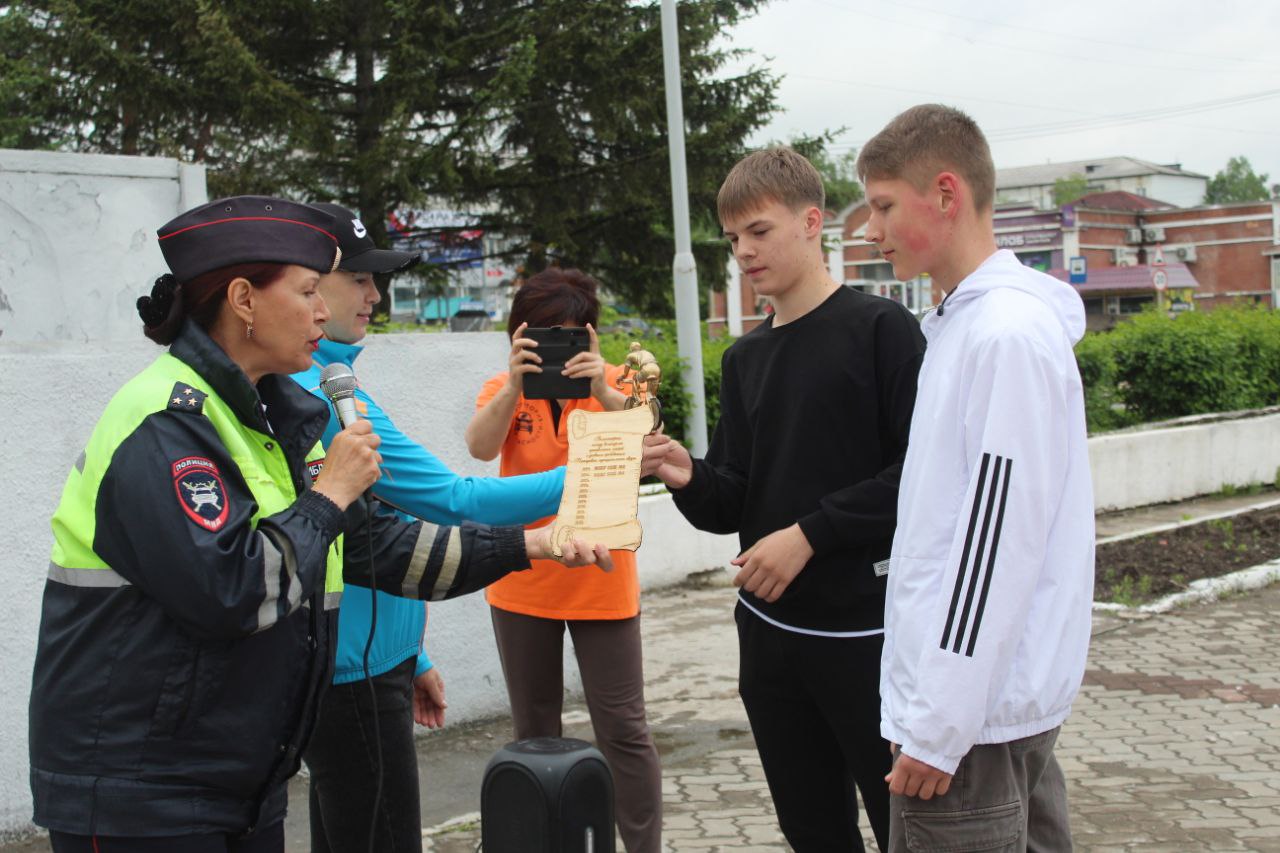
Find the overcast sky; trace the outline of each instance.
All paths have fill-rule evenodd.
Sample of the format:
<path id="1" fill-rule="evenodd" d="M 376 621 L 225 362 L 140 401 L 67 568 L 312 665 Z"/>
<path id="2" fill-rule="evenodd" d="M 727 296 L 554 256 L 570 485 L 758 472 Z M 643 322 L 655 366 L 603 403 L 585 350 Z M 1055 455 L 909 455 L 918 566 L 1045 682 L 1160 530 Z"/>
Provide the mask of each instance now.
<path id="1" fill-rule="evenodd" d="M 989 136 L 997 168 L 1124 155 L 1161 163 L 1174 163 L 1211 177 L 1231 156 L 1246 155 L 1258 173 L 1270 173 L 1268 184 L 1280 183 L 1280 2 L 1264 0 L 1064 0 L 1052 3 L 1023 0 L 905 0 L 776 0 L 728 35 L 728 44 L 753 51 L 753 59 L 784 78 L 779 89 L 779 111 L 755 143 L 846 127 L 834 150 L 858 147 L 898 112 L 915 103 L 935 101 L 959 107 L 974 117 Z"/>

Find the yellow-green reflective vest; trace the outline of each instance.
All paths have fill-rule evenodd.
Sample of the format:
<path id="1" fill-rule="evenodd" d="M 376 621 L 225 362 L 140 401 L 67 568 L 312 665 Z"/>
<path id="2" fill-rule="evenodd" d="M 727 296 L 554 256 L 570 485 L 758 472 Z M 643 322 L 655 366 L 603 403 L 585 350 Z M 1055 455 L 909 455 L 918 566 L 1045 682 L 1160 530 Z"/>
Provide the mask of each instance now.
<path id="1" fill-rule="evenodd" d="M 252 522 L 287 509 L 298 498 L 286 458 L 278 443 L 242 423 L 226 403 L 206 390 L 209 384 L 188 364 L 165 353 L 118 391 L 100 418 L 86 447 L 68 477 L 52 523 L 55 538 L 49 570 L 51 579 L 76 586 L 115 587 L 129 583 L 93 552 L 99 487 L 117 449 L 140 425 L 145 418 L 168 407 L 174 382 L 186 383 L 206 394 L 201 411 L 211 422 L 247 484 L 258 507 Z M 325 609 L 337 608 L 342 592 L 342 536 L 329 547 L 325 579 Z M 307 463 L 323 461 L 325 452 L 320 442 L 306 456 Z M 120 511 L 146 511 L 142 508 L 120 507 Z"/>

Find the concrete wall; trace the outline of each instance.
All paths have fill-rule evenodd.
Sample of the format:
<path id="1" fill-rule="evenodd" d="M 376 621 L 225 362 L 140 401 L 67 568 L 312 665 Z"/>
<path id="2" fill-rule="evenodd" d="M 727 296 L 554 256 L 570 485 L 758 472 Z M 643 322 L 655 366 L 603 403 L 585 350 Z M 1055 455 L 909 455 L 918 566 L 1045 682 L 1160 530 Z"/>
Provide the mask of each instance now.
<path id="1" fill-rule="evenodd" d="M 1219 491 L 1222 487 L 1275 482 L 1280 472 L 1280 409 L 1274 408 L 1258 412 L 1189 417 L 1149 427 L 1096 436 L 1088 440 L 1096 508 L 1101 511 L 1175 501 Z"/>
<path id="2" fill-rule="evenodd" d="M 135 340 L 140 324 L 133 303 L 166 268 L 155 238 L 156 229 L 182 211 L 207 201 L 204 167 L 161 158 L 0 150 L 0 339 L 7 341 L 40 341 Z"/>
<path id="3" fill-rule="evenodd" d="M 0 682 L 8 687 L 0 693 L 0 831 L 23 828 L 30 814 L 27 774 L 27 703 L 42 594 L 52 539 L 48 523 L 67 473 L 113 392 L 161 351 L 135 331 L 133 341 L 96 342 L 91 345 L 61 342 L 12 342 L 7 334 L 0 342 L 0 458 L 5 462 L 0 490 L 0 582 L 6 594 L 0 597 Z M 496 463 L 481 463 L 468 456 L 462 436 L 482 382 L 505 366 L 508 347 L 504 333 L 374 335 L 356 366 L 366 388 L 385 404 L 398 425 L 461 474 L 496 474 Z M 448 684 L 451 722 L 492 715 L 505 710 L 506 698 L 486 606 L 479 595 L 431 606 L 429 648 Z M 683 580 L 690 573 L 726 564 L 737 552 L 735 537 L 712 536 L 694 531 L 675 510 L 668 495 L 641 498 L 641 518 L 647 537 L 638 557 L 642 586 L 647 589 Z M 570 665 L 566 684 L 578 691 L 576 670 Z"/>

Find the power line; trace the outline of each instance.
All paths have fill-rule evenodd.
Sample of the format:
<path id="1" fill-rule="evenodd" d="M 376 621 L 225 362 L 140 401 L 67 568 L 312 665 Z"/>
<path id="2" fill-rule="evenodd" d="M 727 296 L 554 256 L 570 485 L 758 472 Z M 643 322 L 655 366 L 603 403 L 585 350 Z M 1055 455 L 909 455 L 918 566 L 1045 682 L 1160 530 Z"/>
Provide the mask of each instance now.
<path id="1" fill-rule="evenodd" d="M 924 96 L 935 99 L 944 99 L 954 101 L 970 101 L 1017 107 L 1024 109 L 1033 109 L 1057 113 L 1064 112 L 1096 117 L 1103 114 L 1055 106 L 1047 106 L 1043 103 L 1036 104 L 983 97 L 975 95 L 957 95 L 941 93 L 934 90 L 913 89 L 873 83 L 863 80 L 855 81 L 803 74 L 786 73 L 784 79 L 800 79 L 866 88 L 871 88 Z"/>
<path id="2" fill-rule="evenodd" d="M 988 98 L 972 95 L 958 95 L 871 83 L 866 81 L 843 80 L 813 75 L 787 74 L 786 79 L 793 78 L 921 95 L 933 99 L 955 102 L 974 101 L 1021 108 L 1047 110 L 1059 113 L 1075 113 L 1086 118 L 994 129 L 986 134 L 990 141 L 1012 141 L 1078 130 L 1097 129 L 1146 121 L 1152 121 L 1246 104 L 1273 98 L 1280 94 L 1280 90 L 1270 90 L 1181 105 L 1122 113 L 1100 113 L 1070 108 Z M 1280 131 L 1269 132 L 1243 128 L 1210 127 L 1191 124 L 1177 124 L 1179 126 L 1197 129 L 1220 130 L 1224 129 L 1270 137 L 1280 135 Z M 847 143 L 832 143 L 829 148 L 856 148 L 861 146 Z"/>
<path id="3" fill-rule="evenodd" d="M 1028 47 L 971 36 L 959 36 L 945 29 L 907 22 L 836 3 L 831 0 L 814 0 L 814 2 L 844 11 L 855 11 L 859 16 L 906 28 L 916 32 L 929 32 L 945 36 L 953 43 L 960 41 L 982 45 L 990 45 L 1004 50 L 1030 54 L 1037 57 L 1054 56 L 1079 62 L 1082 58 L 1079 53 L 1066 53 L 1038 47 Z M 1241 73 L 1244 69 L 1234 68 L 1194 68 L 1183 66 L 1166 66 L 1124 61 L 1104 55 L 1090 56 L 1090 61 L 1148 71 L 1162 71 L 1182 73 L 1220 74 L 1227 73 L 1232 74 Z"/>
<path id="4" fill-rule="evenodd" d="M 1009 141 L 1058 133 L 1118 126 L 1198 113 L 1270 100 L 1280 95 L 1280 88 L 1259 92 L 1175 106 L 1099 116 L 1091 119 L 1077 119 L 1055 122 L 994 129 L 987 134 L 989 140 Z"/>
<path id="5" fill-rule="evenodd" d="M 1154 46 L 1135 43 L 1109 41 L 1091 36 L 1080 36 L 1048 29 L 963 15 L 895 0 L 895 7 L 905 8 L 936 15 L 983 24 L 989 26 L 1020 30 L 1097 45 L 1149 51 L 1165 55 L 1179 55 L 1222 62 L 1242 62 L 1265 65 L 1273 68 L 1280 67 L 1265 60 L 1246 57 L 1220 55 L 1181 50 L 1164 45 Z"/>

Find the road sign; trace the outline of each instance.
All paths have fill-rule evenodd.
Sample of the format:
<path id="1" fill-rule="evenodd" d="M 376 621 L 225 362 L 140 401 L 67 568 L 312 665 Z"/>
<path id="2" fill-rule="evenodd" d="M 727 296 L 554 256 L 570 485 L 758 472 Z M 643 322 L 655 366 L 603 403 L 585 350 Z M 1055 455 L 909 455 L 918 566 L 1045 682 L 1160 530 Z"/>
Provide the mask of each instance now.
<path id="1" fill-rule="evenodd" d="M 1074 284 L 1084 284 L 1087 280 L 1087 265 L 1086 258 L 1082 256 L 1074 256 L 1069 259 L 1069 283 Z"/>
<path id="2" fill-rule="evenodd" d="M 1167 272 L 1163 269 L 1155 269 L 1152 274 L 1152 282 L 1156 291 L 1164 291 L 1168 282 Z"/>

